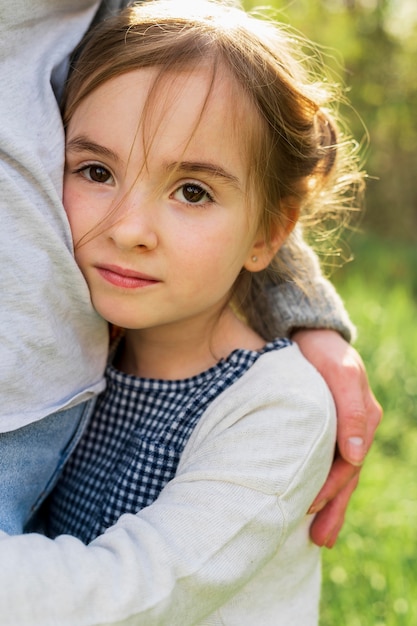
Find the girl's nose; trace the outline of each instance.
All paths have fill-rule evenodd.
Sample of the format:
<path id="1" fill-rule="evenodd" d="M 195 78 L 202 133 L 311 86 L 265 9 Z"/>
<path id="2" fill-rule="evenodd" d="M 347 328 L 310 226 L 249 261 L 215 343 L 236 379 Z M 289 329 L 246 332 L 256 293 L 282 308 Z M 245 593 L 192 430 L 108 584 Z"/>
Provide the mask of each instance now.
<path id="1" fill-rule="evenodd" d="M 116 213 L 114 222 L 110 229 L 110 237 L 119 249 L 128 249 L 137 248 L 145 251 L 155 249 L 158 243 L 158 239 L 155 227 L 155 211 L 151 204 L 139 198 L 136 194 L 125 199 L 119 211 Z"/>

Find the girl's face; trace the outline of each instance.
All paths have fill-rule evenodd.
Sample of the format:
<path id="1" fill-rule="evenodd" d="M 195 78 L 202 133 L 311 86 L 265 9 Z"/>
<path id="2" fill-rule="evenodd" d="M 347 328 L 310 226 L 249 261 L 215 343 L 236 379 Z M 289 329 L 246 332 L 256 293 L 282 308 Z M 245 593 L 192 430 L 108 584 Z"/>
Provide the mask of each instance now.
<path id="1" fill-rule="evenodd" d="M 156 70 L 150 68 L 132 71 L 108 81 L 83 100 L 70 120 L 67 131 L 66 164 L 64 183 L 64 202 L 76 246 L 76 259 L 90 289 L 94 306 L 105 319 L 121 327 L 140 329 L 163 328 L 176 332 L 194 320 L 209 321 L 223 308 L 235 280 L 243 266 L 255 271 L 263 266 L 263 243 L 257 232 L 257 216 L 246 207 L 246 176 L 247 166 L 243 141 L 234 129 L 239 128 L 237 116 L 244 106 L 231 101 L 227 77 L 216 77 L 208 102 L 200 119 L 210 80 L 210 73 L 203 69 L 171 77 L 158 92 L 146 117 L 146 142 L 139 122 Z"/>

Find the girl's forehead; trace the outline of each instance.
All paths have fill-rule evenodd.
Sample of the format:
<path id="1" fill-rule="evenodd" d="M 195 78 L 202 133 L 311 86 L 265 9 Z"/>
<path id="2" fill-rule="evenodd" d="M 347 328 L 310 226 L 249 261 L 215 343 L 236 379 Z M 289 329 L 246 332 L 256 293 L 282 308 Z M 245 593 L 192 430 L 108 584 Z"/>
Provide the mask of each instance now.
<path id="1" fill-rule="evenodd" d="M 137 109 L 145 109 L 153 112 L 149 119 L 164 115 L 170 116 L 177 105 L 187 100 L 190 111 L 200 109 L 199 118 L 209 108 L 224 109 L 225 117 L 247 116 L 249 110 L 254 108 L 242 85 L 238 85 L 238 80 L 224 64 L 209 59 L 203 63 L 195 61 L 180 69 L 171 66 L 167 68 L 157 66 L 143 67 L 126 71 L 106 79 L 78 103 L 77 109 L 86 101 L 95 106 L 101 106 L 102 102 L 114 98 L 118 93 L 125 94 L 128 104 Z M 88 77 L 86 82 L 91 82 Z"/>
<path id="2" fill-rule="evenodd" d="M 70 136 L 75 127 L 90 125 L 92 131 L 109 136 L 108 131 L 122 139 L 155 149 L 162 144 L 166 147 L 175 145 L 188 151 L 197 147 L 200 152 L 212 153 L 221 150 L 226 151 L 227 157 L 236 163 L 242 159 L 253 112 L 247 98 L 227 69 L 207 66 L 193 67 L 179 71 L 162 71 L 157 67 L 143 68 L 127 72 L 108 80 L 98 87 L 79 104 L 68 127 Z"/>

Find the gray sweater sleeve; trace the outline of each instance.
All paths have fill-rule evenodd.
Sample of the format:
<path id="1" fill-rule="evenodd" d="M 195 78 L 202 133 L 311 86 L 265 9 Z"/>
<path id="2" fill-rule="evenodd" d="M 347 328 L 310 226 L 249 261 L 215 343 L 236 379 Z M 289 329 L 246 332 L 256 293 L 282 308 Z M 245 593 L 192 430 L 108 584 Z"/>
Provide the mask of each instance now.
<path id="1" fill-rule="evenodd" d="M 292 236 L 297 244 L 290 247 L 284 245 L 280 252 L 281 260 L 298 279 L 298 283 L 290 280 L 284 281 L 277 286 L 271 287 L 268 295 L 273 307 L 275 320 L 281 335 L 289 336 L 295 329 L 305 328 L 333 329 L 337 331 L 348 341 L 354 340 L 356 336 L 356 330 L 351 322 L 341 299 L 332 285 L 323 275 L 316 255 L 303 239 L 300 230 Z"/>

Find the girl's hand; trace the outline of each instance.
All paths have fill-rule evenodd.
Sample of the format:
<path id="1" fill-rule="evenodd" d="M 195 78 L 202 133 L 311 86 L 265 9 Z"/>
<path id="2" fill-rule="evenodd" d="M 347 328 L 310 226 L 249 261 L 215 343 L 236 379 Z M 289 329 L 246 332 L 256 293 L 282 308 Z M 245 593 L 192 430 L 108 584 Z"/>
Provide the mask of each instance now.
<path id="1" fill-rule="evenodd" d="M 352 494 L 358 483 L 360 470 L 374 437 L 376 429 L 382 419 L 382 409 L 370 389 L 364 365 L 360 356 L 335 330 L 299 330 L 291 337 L 299 346 L 303 354 L 317 369 L 328 384 L 336 405 L 338 421 L 337 434 L 337 448 L 334 462 L 326 482 L 310 508 L 309 513 L 317 513 L 310 530 L 311 539 L 319 546 L 333 547 L 343 524 L 348 503 Z"/>

